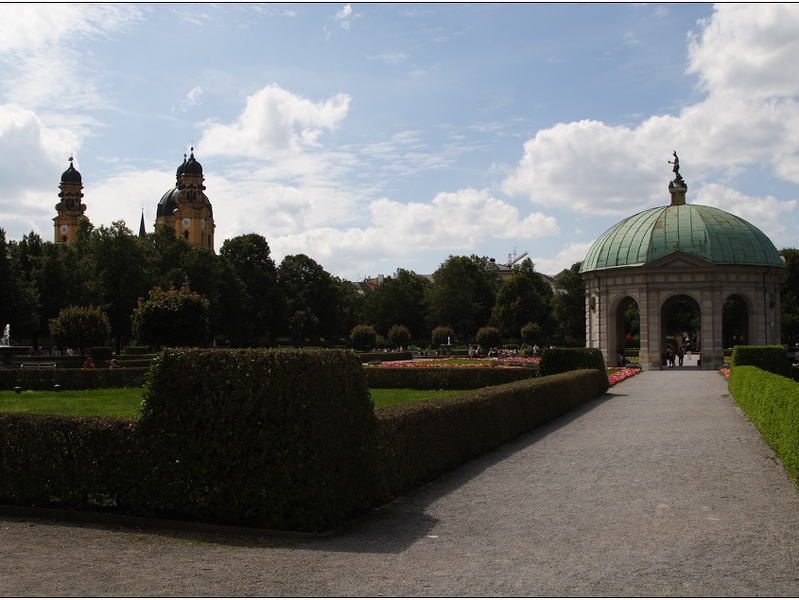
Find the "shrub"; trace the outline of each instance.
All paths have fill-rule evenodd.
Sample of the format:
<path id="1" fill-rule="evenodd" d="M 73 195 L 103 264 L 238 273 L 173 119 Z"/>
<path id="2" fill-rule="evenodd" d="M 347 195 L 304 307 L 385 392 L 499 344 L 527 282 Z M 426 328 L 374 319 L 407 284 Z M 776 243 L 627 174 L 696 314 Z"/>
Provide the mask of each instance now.
<path id="1" fill-rule="evenodd" d="M 93 358 L 95 362 L 99 360 L 110 360 L 113 355 L 113 351 L 111 347 L 101 346 L 97 346 L 88 348 L 87 353 Z"/>
<path id="2" fill-rule="evenodd" d="M 366 380 L 369 388 L 449 390 L 454 389 L 473 389 L 512 382 L 535 377 L 537 373 L 536 369 L 528 368 L 520 369 L 447 367 L 381 367 L 365 369 Z"/>
<path id="3" fill-rule="evenodd" d="M 350 336 L 350 341 L 353 347 L 356 349 L 365 351 L 374 348 L 377 338 L 377 334 L 374 328 L 369 325 L 356 325 L 352 330 Z"/>
<path id="4" fill-rule="evenodd" d="M 392 347 L 395 348 L 403 347 L 407 346 L 411 339 L 411 334 L 409 329 L 403 325 L 395 324 L 388 330 L 388 339 Z"/>
<path id="5" fill-rule="evenodd" d="M 162 352 L 153 367 L 143 404 L 139 428 L 146 461 L 146 471 L 140 474 L 138 509 L 177 518 L 298 531 L 323 531 L 368 508 L 374 493 L 375 415 L 361 364 L 350 350 L 197 350 L 168 350 Z"/>
<path id="6" fill-rule="evenodd" d="M 539 366 L 539 376 L 547 376 L 574 370 L 592 368 L 601 372 L 606 379 L 606 369 L 601 351 L 594 348 L 546 348 L 542 350 Z"/>
<path id="7" fill-rule="evenodd" d="M 484 348 L 500 347 L 502 341 L 502 337 L 498 328 L 491 326 L 484 326 L 477 331 L 476 338 L 476 343 Z"/>
<path id="8" fill-rule="evenodd" d="M 531 321 L 522 327 L 520 333 L 523 342 L 531 346 L 535 344 L 538 339 L 540 339 L 542 330 L 540 326 L 536 323 Z"/>
<path id="9" fill-rule="evenodd" d="M 78 348 L 82 356 L 89 346 L 102 344 L 110 334 L 111 330 L 109 320 L 103 311 L 99 308 L 91 306 L 87 307 L 71 306 L 60 311 L 57 317 L 50 320 L 50 334 L 59 345 Z"/>
<path id="10" fill-rule="evenodd" d="M 792 377 L 793 370 L 786 349 L 782 346 L 742 346 L 740 345 L 733 348 L 731 362 L 731 366 L 743 366 L 747 365 L 756 367 L 765 371 L 787 377 Z"/>
<path id="11" fill-rule="evenodd" d="M 728 387 L 731 395 L 760 433 L 766 443 L 773 449 L 784 465 L 791 478 L 799 485 L 799 384 L 785 377 L 758 368 L 754 366 L 732 365 Z"/>
<path id="12" fill-rule="evenodd" d="M 206 345 L 209 329 L 209 301 L 201 295 L 190 290 L 187 282 L 178 290 L 165 291 L 157 287 L 150 291 L 148 299 L 139 298 L 138 307 L 134 310 L 132 318 L 133 335 L 140 343 L 159 348 L 169 345 L 187 347 Z"/>
<path id="13" fill-rule="evenodd" d="M 445 326 L 439 326 L 432 330 L 431 342 L 434 347 L 440 347 L 441 345 L 454 343 L 455 339 L 455 332 L 451 327 Z"/>

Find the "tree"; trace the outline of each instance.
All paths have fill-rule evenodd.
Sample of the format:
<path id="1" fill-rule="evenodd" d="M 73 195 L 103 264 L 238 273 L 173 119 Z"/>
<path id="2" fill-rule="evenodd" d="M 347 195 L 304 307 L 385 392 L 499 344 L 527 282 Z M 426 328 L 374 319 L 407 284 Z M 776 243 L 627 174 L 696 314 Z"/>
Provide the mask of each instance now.
<path id="1" fill-rule="evenodd" d="M 377 333 L 373 327 L 368 325 L 357 325 L 351 330 L 350 339 L 352 346 L 356 349 L 365 351 L 373 349 L 375 347 L 377 338 Z"/>
<path id="2" fill-rule="evenodd" d="M 489 321 L 499 283 L 496 269 L 486 257 L 481 258 L 474 255 L 470 257 L 451 256 L 434 272 L 432 285 L 428 289 L 427 297 L 428 305 L 428 322 L 432 326 L 438 323 L 447 323 L 462 335 L 469 338 L 474 336 L 478 328 Z"/>
<path id="3" fill-rule="evenodd" d="M 411 334 L 409 329 L 403 325 L 399 324 L 395 324 L 388 330 L 388 339 L 394 349 L 407 346 L 411 339 Z"/>
<path id="4" fill-rule="evenodd" d="M 279 284 L 287 301 L 288 312 L 286 321 L 289 325 L 289 332 L 300 342 L 310 339 L 330 338 L 342 334 L 339 307 L 340 295 L 336 280 L 315 261 L 303 254 L 285 256 L 277 271 Z"/>
<path id="5" fill-rule="evenodd" d="M 783 343 L 793 346 L 799 342 L 799 249 L 782 249 L 779 254 L 785 259 L 786 268 L 782 272 L 780 278 L 781 338 Z"/>
<path id="6" fill-rule="evenodd" d="M 7 243 L 4 230 L 0 227 L 0 290 L 2 290 L 3 302 L 0 302 L 0 328 L 4 328 L 6 324 L 12 324 L 16 333 L 18 327 L 23 333 L 34 328 L 38 318 L 34 289 L 32 283 L 12 259 L 13 244 L 10 248 Z"/>
<path id="7" fill-rule="evenodd" d="M 276 336 L 280 318 L 284 308 L 284 299 L 278 283 L 276 265 L 270 255 L 270 248 L 266 239 L 259 234 L 251 233 L 232 238 L 224 242 L 220 250 L 220 255 L 242 284 L 241 297 L 241 311 L 236 315 L 239 329 L 236 336 L 240 341 L 240 345 L 263 345 Z"/>
<path id="8" fill-rule="evenodd" d="M 412 338 L 419 339 L 427 337 L 429 329 L 426 322 L 427 307 L 426 302 L 426 291 L 430 286 L 430 282 L 427 278 L 409 270 L 399 269 L 393 275 L 386 277 L 380 285 L 373 291 L 367 294 L 363 302 L 363 314 L 365 322 L 373 324 L 378 332 L 385 335 L 394 324 L 402 323 L 410 330 Z"/>
<path id="9" fill-rule="evenodd" d="M 107 316 L 97 307 L 84 307 L 72 306 L 62 310 L 50 323 L 50 334 L 59 345 L 78 348 L 81 356 L 83 356 L 86 348 L 103 345 L 112 331 Z"/>
<path id="10" fill-rule="evenodd" d="M 584 346 L 586 339 L 586 326 L 585 283 L 579 273 L 581 262 L 572 265 L 570 269 L 564 271 L 555 279 L 555 286 L 556 292 L 552 299 L 553 316 L 556 323 L 556 334 L 561 344 L 570 345 Z"/>
<path id="11" fill-rule="evenodd" d="M 550 286 L 542 276 L 534 270 L 534 264 L 530 259 L 526 259 L 519 265 L 514 266 L 512 277 L 503 282 L 497 293 L 496 302 L 493 308 L 491 322 L 497 326 L 503 335 L 509 337 L 518 335 L 522 327 L 531 320 L 540 324 L 547 325 L 551 322 L 551 304 L 552 292 Z"/>
<path id="12" fill-rule="evenodd" d="M 138 298 L 145 294 L 150 287 L 145 267 L 145 248 L 121 220 L 108 227 L 101 226 L 93 231 L 86 247 L 87 254 L 84 258 L 90 274 L 87 286 L 93 301 L 99 304 L 108 316 L 116 343 L 116 351 L 120 353 L 124 339 L 131 335 L 131 314 L 137 305 Z"/>
<path id="13" fill-rule="evenodd" d="M 190 290 L 187 282 L 178 290 L 173 289 L 165 291 L 157 287 L 150 291 L 148 299 L 139 298 L 138 306 L 133 313 L 133 336 L 142 344 L 156 347 L 173 346 L 181 347 L 202 346 L 207 344 L 209 329 L 209 301 L 201 295 Z"/>
<path id="14" fill-rule="evenodd" d="M 451 327 L 445 326 L 439 326 L 434 328 L 432 332 L 431 339 L 433 347 L 438 347 L 445 344 L 449 345 L 455 342 L 455 332 Z"/>
<path id="15" fill-rule="evenodd" d="M 486 348 L 499 347 L 502 342 L 502 334 L 498 328 L 491 326 L 484 326 L 477 331 L 476 340 L 479 346 Z"/>

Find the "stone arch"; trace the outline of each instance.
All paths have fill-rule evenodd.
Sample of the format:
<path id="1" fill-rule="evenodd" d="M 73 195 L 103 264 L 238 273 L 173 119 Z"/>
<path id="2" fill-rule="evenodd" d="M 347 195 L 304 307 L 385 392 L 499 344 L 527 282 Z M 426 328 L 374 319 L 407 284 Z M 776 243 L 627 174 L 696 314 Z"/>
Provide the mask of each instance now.
<path id="1" fill-rule="evenodd" d="M 663 299 L 659 310 L 660 322 L 660 347 L 664 353 L 668 346 L 672 346 L 672 350 L 676 352 L 680 347 L 689 344 L 692 349 L 699 350 L 702 346 L 702 335 L 703 325 L 702 312 L 700 300 L 692 290 L 687 291 L 680 291 L 669 295 Z M 675 311 L 681 311 L 682 314 L 675 315 Z"/>
<path id="2" fill-rule="evenodd" d="M 754 303 L 746 294 L 738 293 L 731 293 L 724 300 L 722 307 L 722 343 L 724 348 L 730 348 L 736 345 L 747 345 L 751 343 L 752 333 L 757 325 L 754 321 L 755 316 Z"/>
<path id="3" fill-rule="evenodd" d="M 623 352 L 628 345 L 627 340 L 627 325 L 625 315 L 630 306 L 634 305 L 641 308 L 637 299 L 633 294 L 622 293 L 614 298 L 609 307 L 609 320 L 606 363 L 609 366 L 623 366 L 623 362 L 617 358 L 619 351 Z"/>

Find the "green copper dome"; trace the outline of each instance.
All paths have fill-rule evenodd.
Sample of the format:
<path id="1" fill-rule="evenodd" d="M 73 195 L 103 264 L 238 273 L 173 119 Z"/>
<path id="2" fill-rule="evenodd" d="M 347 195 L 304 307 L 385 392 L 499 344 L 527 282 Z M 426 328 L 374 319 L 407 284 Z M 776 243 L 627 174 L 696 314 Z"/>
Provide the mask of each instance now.
<path id="1" fill-rule="evenodd" d="M 710 206 L 673 203 L 669 206 L 652 208 L 625 219 L 601 235 L 589 250 L 580 268 L 580 273 L 616 268 L 641 266 L 679 251 L 721 265 L 749 265 L 782 267 L 784 264 L 775 247 L 766 235 L 750 223 L 725 211 Z"/>

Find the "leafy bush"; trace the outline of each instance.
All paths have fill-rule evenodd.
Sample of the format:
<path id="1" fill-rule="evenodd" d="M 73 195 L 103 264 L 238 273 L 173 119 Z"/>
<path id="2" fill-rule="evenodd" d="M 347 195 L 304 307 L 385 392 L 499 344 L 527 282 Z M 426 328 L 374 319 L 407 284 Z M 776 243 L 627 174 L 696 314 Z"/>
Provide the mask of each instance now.
<path id="1" fill-rule="evenodd" d="M 498 328 L 491 326 L 484 326 L 477 331 L 476 338 L 476 343 L 484 348 L 500 347 L 502 341 L 502 337 Z"/>
<path id="2" fill-rule="evenodd" d="M 374 348 L 377 340 L 377 332 L 371 325 L 357 325 L 351 330 L 350 339 L 352 346 L 356 349 L 366 351 Z"/>
<path id="3" fill-rule="evenodd" d="M 606 370 L 604 359 L 599 349 L 591 348 L 546 348 L 542 350 L 539 366 L 539 376 L 546 376 L 575 370 L 592 368 L 598 370 L 605 376 Z"/>
<path id="4" fill-rule="evenodd" d="M 442 345 L 455 342 L 455 332 L 451 327 L 445 326 L 439 326 L 432 330 L 431 342 L 434 348 L 436 348 Z"/>
<path id="5" fill-rule="evenodd" d="M 751 366 L 732 364 L 728 387 L 731 395 L 760 433 L 766 443 L 772 448 L 783 463 L 786 470 L 794 481 L 799 485 L 799 384 L 791 379 Z"/>
<path id="6" fill-rule="evenodd" d="M 113 351 L 111 347 L 103 346 L 96 346 L 88 348 L 88 354 L 93 358 L 95 362 L 99 360 L 105 361 L 112 359 Z"/>
<path id="7" fill-rule="evenodd" d="M 407 346 L 411 339 L 411 334 L 409 329 L 403 325 L 399 324 L 395 324 L 388 330 L 388 339 L 392 347 L 395 348 L 403 347 Z"/>
<path id="8" fill-rule="evenodd" d="M 87 307 L 71 306 L 60 311 L 57 317 L 50 320 L 50 334 L 59 345 L 78 348 L 82 357 L 86 348 L 93 345 L 100 345 L 107 339 L 111 331 L 109 320 L 103 311 L 99 308 L 91 306 Z"/>
<path id="9" fill-rule="evenodd" d="M 531 321 L 522 327 L 520 333 L 523 342 L 531 346 L 535 344 L 540 338 L 542 333 L 541 327 L 536 323 Z"/>
<path id="10" fill-rule="evenodd" d="M 756 367 L 769 372 L 787 377 L 792 377 L 793 370 L 786 349 L 782 346 L 742 346 L 734 346 L 730 366 L 743 366 L 747 365 Z"/>
<path id="11" fill-rule="evenodd" d="M 302 531 L 323 531 L 341 524 L 346 519 L 366 509 L 374 497 L 375 415 L 361 364 L 350 350 L 164 350 L 152 368 L 142 410 L 139 431 L 147 468 L 140 475 L 139 507 L 160 515 L 193 520 Z"/>
<path id="12" fill-rule="evenodd" d="M 207 343 L 209 328 L 209 301 L 201 295 L 189 289 L 187 282 L 180 289 L 165 291 L 157 287 L 150 291 L 148 299 L 139 298 L 138 306 L 133 313 L 133 335 L 141 343 L 160 348 L 169 345 L 183 347 L 203 346 Z"/>

